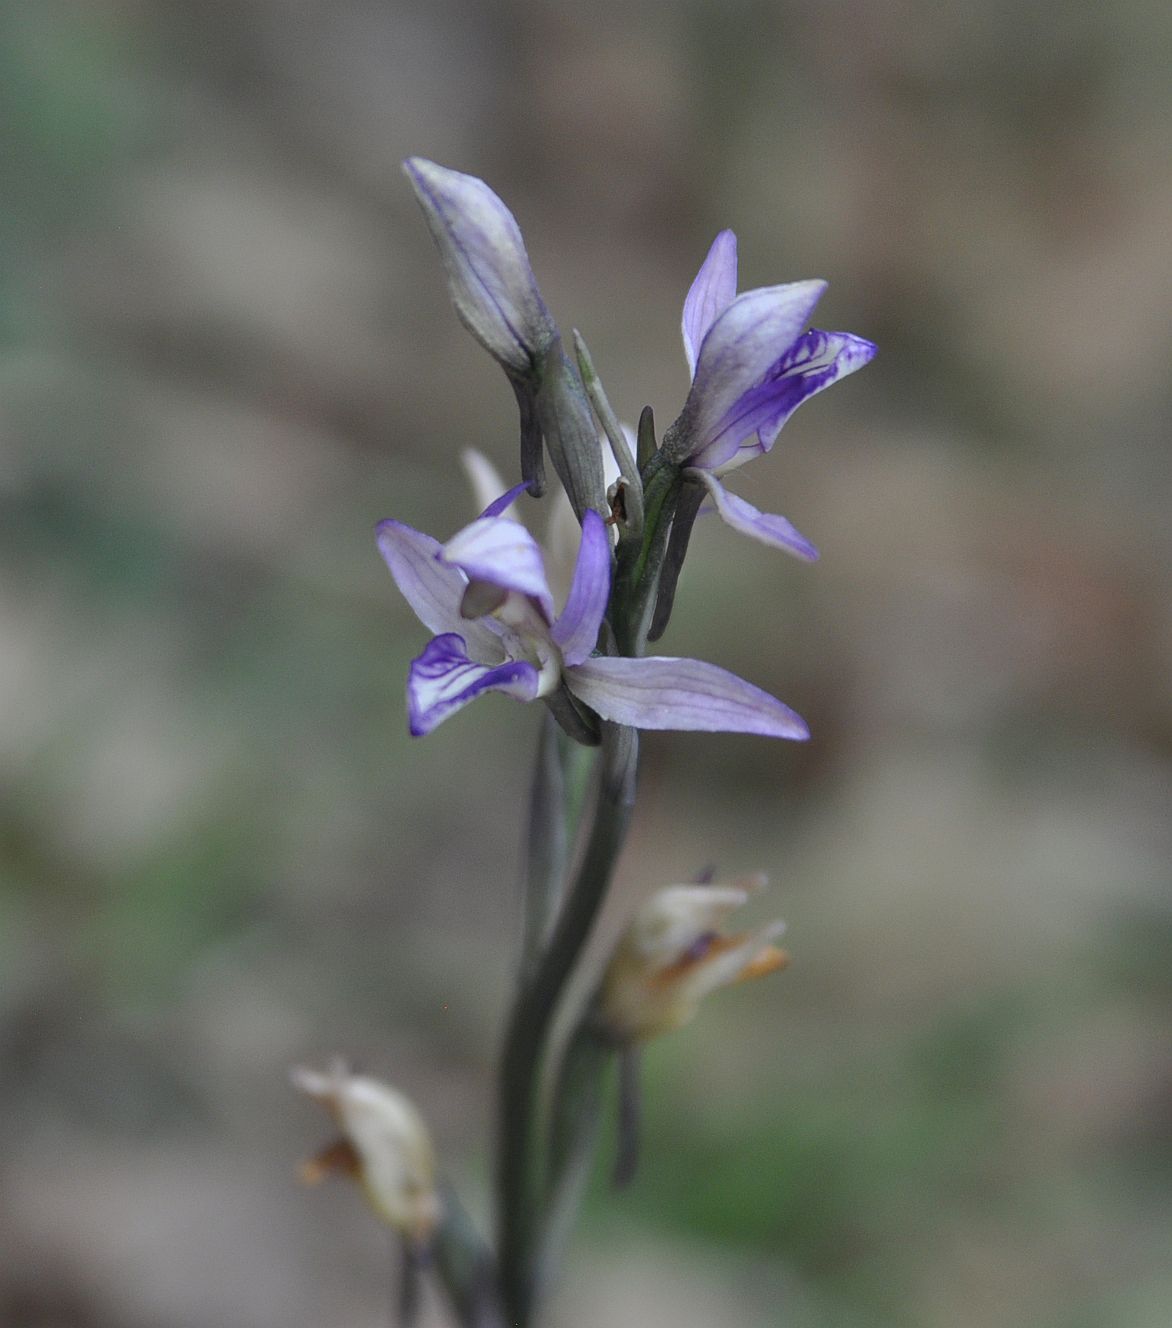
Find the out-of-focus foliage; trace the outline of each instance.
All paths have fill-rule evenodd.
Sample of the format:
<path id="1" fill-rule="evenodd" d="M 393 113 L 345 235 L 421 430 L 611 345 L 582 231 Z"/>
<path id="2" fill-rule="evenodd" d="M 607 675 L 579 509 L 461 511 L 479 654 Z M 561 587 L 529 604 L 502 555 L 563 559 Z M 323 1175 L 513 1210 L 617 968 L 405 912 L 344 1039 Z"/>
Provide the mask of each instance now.
<path id="1" fill-rule="evenodd" d="M 1170 10 L 1145 0 L 1096 7 L 870 3 L 625 5 L 140 0 L 74 6 L 25 0 L 0 16 L 0 505 L 0 779 L 1 1192 L 11 1241 L 0 1271 L 0 1320 L 16 1324 L 247 1325 L 386 1322 L 389 1252 L 347 1189 L 305 1195 L 291 1180 L 317 1124 L 286 1087 L 286 1065 L 342 1048 L 399 1084 L 426 1113 L 449 1171 L 477 1198 L 486 1181 L 491 1060 L 514 963 L 521 808 L 538 717 L 501 699 L 411 743 L 401 707 L 404 670 L 423 639 L 373 551 L 372 524 L 389 514 L 441 533 L 473 510 L 455 455 L 474 443 L 513 478 L 516 411 L 495 370 L 460 329 L 398 160 L 414 151 L 488 179 L 516 213 L 554 316 L 585 331 L 615 407 L 670 419 L 686 391 L 678 305 L 716 230 L 738 230 L 745 287 L 819 275 L 832 281 L 819 319 L 881 343 L 875 365 L 802 411 L 741 487 L 763 509 L 784 512 L 824 550 L 814 569 L 750 548 L 714 524 L 698 527 L 665 650 L 719 661 L 793 703 L 815 730 L 808 748 L 687 734 L 649 738 L 640 809 L 606 936 L 651 889 L 703 866 L 771 872 L 795 961 L 786 975 L 714 998 L 696 1025 L 649 1049 L 644 1169 L 630 1192 L 593 1201 L 555 1322 L 1164 1328 L 1172 1306 L 1167 1265 L 1170 622 L 1168 584 Z"/>

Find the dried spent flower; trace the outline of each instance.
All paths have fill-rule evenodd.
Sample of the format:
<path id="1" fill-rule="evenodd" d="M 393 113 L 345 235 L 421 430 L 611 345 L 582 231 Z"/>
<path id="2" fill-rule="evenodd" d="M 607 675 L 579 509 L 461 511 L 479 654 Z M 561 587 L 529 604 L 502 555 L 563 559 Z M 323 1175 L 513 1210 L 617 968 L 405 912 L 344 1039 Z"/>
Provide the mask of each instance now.
<path id="1" fill-rule="evenodd" d="M 340 1128 L 340 1136 L 302 1165 L 300 1174 L 307 1183 L 317 1183 L 331 1173 L 344 1173 L 359 1182 L 376 1214 L 416 1248 L 427 1246 L 441 1216 L 442 1208 L 435 1184 L 435 1161 L 429 1134 L 419 1113 L 405 1097 L 377 1079 L 351 1073 L 345 1062 L 338 1059 L 324 1072 L 296 1066 L 290 1074 L 295 1087 L 325 1107 Z"/>
<path id="2" fill-rule="evenodd" d="M 780 920 L 748 933 L 726 934 L 720 930 L 725 918 L 767 884 L 763 876 L 742 879 L 730 885 L 673 885 L 660 889 L 641 906 L 621 937 L 606 968 L 596 1000 L 596 1017 L 607 1036 L 624 1046 L 682 1027 L 694 1017 L 703 998 L 714 990 L 775 971 L 789 962 L 787 954 L 772 944 L 786 929 Z"/>

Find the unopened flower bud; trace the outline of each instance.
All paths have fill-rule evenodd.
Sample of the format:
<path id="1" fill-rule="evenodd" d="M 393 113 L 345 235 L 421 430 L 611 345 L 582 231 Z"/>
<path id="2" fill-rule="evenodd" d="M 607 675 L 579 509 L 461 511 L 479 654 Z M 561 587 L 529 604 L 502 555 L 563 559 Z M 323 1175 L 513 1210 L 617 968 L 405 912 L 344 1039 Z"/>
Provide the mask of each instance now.
<path id="1" fill-rule="evenodd" d="M 435 1186 L 435 1162 L 431 1142 L 422 1118 L 406 1098 L 380 1081 L 351 1073 L 344 1062 L 338 1059 L 325 1073 L 298 1066 L 291 1074 L 293 1085 L 326 1108 L 340 1128 L 340 1136 L 301 1166 L 302 1179 L 312 1184 L 337 1171 L 358 1180 L 376 1214 L 415 1247 L 426 1246 L 440 1219 L 441 1205 Z"/>
<path id="2" fill-rule="evenodd" d="M 658 891 L 638 910 L 619 942 L 606 969 L 598 997 L 598 1017 L 607 1034 L 621 1044 L 635 1043 L 682 1026 L 693 1018 L 703 998 L 716 989 L 774 971 L 788 963 L 788 956 L 772 943 L 785 929 L 779 920 L 753 932 L 726 934 L 719 930 L 725 918 L 765 884 L 765 877 L 752 877 L 730 885 L 672 885 Z"/>
<path id="3" fill-rule="evenodd" d="M 521 476 L 535 497 L 544 491 L 543 438 L 580 523 L 588 507 L 607 516 L 592 414 L 578 375 L 566 359 L 558 330 L 541 296 L 516 220 L 498 196 L 482 180 L 413 156 L 403 163 L 446 269 L 452 300 L 464 325 L 502 366 L 514 391 L 520 412 Z"/>
<path id="4" fill-rule="evenodd" d="M 469 330 L 513 377 L 528 375 L 558 336 L 557 330 L 537 286 L 517 223 L 498 196 L 481 180 L 414 156 L 403 163 L 445 267 L 455 308 Z"/>

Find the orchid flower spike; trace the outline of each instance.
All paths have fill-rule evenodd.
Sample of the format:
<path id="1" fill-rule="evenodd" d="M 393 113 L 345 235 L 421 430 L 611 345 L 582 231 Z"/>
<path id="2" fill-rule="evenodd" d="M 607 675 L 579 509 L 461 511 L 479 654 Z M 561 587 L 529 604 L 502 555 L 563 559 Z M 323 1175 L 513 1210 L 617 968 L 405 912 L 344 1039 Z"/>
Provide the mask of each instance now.
<path id="1" fill-rule="evenodd" d="M 766 974 L 785 966 L 789 957 L 772 943 L 786 930 L 779 920 L 755 931 L 729 935 L 719 930 L 725 918 L 766 885 L 766 877 L 745 878 L 730 885 L 672 885 L 657 891 L 638 911 L 620 939 L 607 966 L 596 1001 L 598 1018 L 607 1035 L 620 1045 L 630 1045 L 683 1026 L 694 1017 L 703 998 L 716 989 Z"/>
<path id="2" fill-rule="evenodd" d="M 340 1129 L 340 1137 L 302 1165 L 301 1176 L 308 1183 L 317 1183 L 332 1172 L 347 1175 L 359 1181 L 375 1213 L 416 1249 L 426 1248 L 443 1212 L 436 1189 L 434 1155 L 428 1132 L 418 1112 L 405 1097 L 376 1079 L 352 1074 L 340 1058 L 325 1073 L 299 1066 L 290 1073 L 294 1086 L 326 1108 Z"/>
<path id="3" fill-rule="evenodd" d="M 681 415 L 664 436 L 663 451 L 670 461 L 683 465 L 685 478 L 704 486 L 723 520 L 741 533 L 812 562 L 818 557 L 816 548 L 783 517 L 765 514 L 725 489 L 718 477 L 771 449 L 783 425 L 802 402 L 866 364 L 877 351 L 872 343 L 849 333 L 802 330 L 827 285 L 817 279 L 751 290 L 737 295 L 737 247 L 735 233 L 725 229 L 716 238 L 684 302 L 682 325 L 685 352 L 693 380 Z"/>
<path id="4" fill-rule="evenodd" d="M 516 220 L 500 198 L 481 180 L 414 156 L 403 163 L 447 272 L 450 294 L 462 323 L 503 368 L 513 388 L 520 412 L 522 477 L 535 496 L 543 492 L 543 439 L 579 519 L 588 507 L 605 513 L 605 495 L 592 415 L 581 380 L 563 351 L 559 331 L 540 293 Z"/>
<path id="5" fill-rule="evenodd" d="M 691 659 L 609 657 L 595 652 L 611 589 L 611 541 L 604 522 L 594 510 L 585 511 L 578 554 L 567 599 L 559 615 L 555 608 L 540 547 L 524 527 L 501 514 L 515 498 L 520 487 L 501 496 L 484 514 L 444 544 L 395 520 L 384 520 L 377 528 L 377 544 L 399 589 L 420 620 L 435 636 L 410 666 L 407 688 L 409 727 L 415 737 L 426 734 L 485 691 L 500 691 L 522 702 L 551 697 L 561 687 L 603 719 L 638 728 L 740 732 L 802 740 L 809 736 L 805 723 L 793 711 L 757 687 L 716 666 Z"/>

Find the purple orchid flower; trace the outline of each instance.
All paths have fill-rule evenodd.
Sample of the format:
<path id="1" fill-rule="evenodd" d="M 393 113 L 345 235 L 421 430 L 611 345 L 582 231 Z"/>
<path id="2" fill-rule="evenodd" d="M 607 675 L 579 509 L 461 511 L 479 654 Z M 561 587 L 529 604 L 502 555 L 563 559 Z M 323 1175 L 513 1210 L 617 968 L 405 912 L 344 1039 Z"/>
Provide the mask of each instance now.
<path id="1" fill-rule="evenodd" d="M 827 284 L 816 279 L 737 293 L 737 242 L 731 229 L 718 234 L 684 302 L 682 325 L 684 345 L 693 381 L 683 411 L 663 442 L 669 458 L 685 465 L 684 476 L 704 486 L 723 520 L 741 533 L 812 562 L 818 550 L 783 517 L 765 514 L 724 488 L 718 477 L 771 449 L 783 425 L 802 402 L 864 365 L 875 355 L 875 344 L 848 333 L 802 330 Z"/>
<path id="2" fill-rule="evenodd" d="M 499 514 L 517 494 L 513 490 L 445 544 L 394 520 L 381 521 L 377 529 L 378 546 L 398 587 L 423 624 L 436 634 L 410 668 L 407 687 L 410 733 L 419 737 L 483 693 L 495 690 L 527 702 L 547 696 L 562 685 L 603 719 L 639 728 L 741 732 L 800 740 L 810 736 L 803 719 L 767 693 L 717 666 L 690 659 L 609 657 L 594 654 L 611 587 L 611 546 L 604 521 L 590 509 L 585 514 L 577 562 L 564 608 L 556 615 L 540 549 L 524 526 Z"/>

